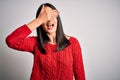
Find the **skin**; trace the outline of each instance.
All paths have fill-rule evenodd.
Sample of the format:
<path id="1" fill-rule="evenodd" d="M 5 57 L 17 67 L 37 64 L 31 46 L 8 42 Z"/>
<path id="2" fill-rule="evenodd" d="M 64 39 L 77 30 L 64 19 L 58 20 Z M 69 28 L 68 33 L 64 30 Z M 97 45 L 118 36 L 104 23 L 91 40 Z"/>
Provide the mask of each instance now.
<path id="1" fill-rule="evenodd" d="M 47 34 L 50 39 L 50 42 L 48 43 L 55 44 L 56 44 L 56 39 L 55 41 L 56 37 L 55 39 L 56 36 L 57 24 L 56 12 L 49 7 L 45 7 L 46 12 L 47 11 L 51 11 L 55 12 L 55 15 L 49 14 L 47 15 L 49 15 L 48 18 L 48 20 L 50 16 L 51 18 L 51 19 L 44 23 L 43 22 L 42 28 L 43 26 L 44 32 L 45 30 Z M 53 16 L 54 16 L 54 17 L 53 18 Z"/>
<path id="2" fill-rule="evenodd" d="M 57 18 L 56 18 L 59 14 L 57 10 L 53 10 L 49 7 L 45 7 L 43 4 L 42 9 L 38 17 L 38 18 L 35 19 L 29 23 L 27 25 L 31 31 L 32 31 L 41 25 L 42 25 L 43 29 L 47 32 L 48 37 L 50 38 L 50 42 L 48 43 L 55 44 L 56 44 L 56 40 L 55 39 L 56 35 L 57 23 Z M 54 26 L 51 26 L 52 25 Z"/>

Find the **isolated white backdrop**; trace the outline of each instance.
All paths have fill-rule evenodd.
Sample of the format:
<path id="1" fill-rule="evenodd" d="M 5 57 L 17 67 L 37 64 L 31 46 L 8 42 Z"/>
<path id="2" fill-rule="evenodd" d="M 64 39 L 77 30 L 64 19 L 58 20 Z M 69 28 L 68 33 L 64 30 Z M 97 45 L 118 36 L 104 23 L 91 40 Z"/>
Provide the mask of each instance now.
<path id="1" fill-rule="evenodd" d="M 120 80 L 120 35 L 120 0 L 65 0 L 43 0 L 45 1 L 39 0 L 1 0 L 0 3 L 0 80 L 29 80 L 30 75 L 31 73 L 33 61 L 33 55 L 26 52 L 22 52 L 10 49 L 5 43 L 5 39 L 7 35 L 20 26 L 29 22 L 35 18 L 35 15 L 38 8 L 42 3 L 47 2 L 51 3 L 56 6 L 60 13 L 60 14 L 64 28 L 65 33 L 71 36 L 72 36 L 76 37 L 79 41 L 82 47 L 84 64 L 85 68 L 86 76 L 87 80 Z M 32 31 L 34 32 L 30 35 L 36 35 L 36 31 Z"/>

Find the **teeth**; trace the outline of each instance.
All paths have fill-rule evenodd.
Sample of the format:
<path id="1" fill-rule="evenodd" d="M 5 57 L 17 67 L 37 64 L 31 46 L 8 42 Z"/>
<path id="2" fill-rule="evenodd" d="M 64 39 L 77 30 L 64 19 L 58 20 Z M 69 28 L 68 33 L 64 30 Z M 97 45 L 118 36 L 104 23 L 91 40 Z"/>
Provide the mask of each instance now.
<path id="1" fill-rule="evenodd" d="M 49 24 L 46 26 L 54 26 L 54 24 Z"/>
<path id="2" fill-rule="evenodd" d="M 50 31 L 54 26 L 54 24 L 52 23 L 48 23 L 47 26 L 47 27 Z"/>

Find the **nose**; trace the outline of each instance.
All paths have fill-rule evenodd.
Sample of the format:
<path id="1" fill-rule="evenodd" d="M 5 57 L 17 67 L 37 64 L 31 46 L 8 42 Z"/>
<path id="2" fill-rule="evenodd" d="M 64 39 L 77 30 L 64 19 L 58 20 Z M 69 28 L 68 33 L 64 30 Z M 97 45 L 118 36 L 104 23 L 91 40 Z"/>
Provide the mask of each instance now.
<path id="1" fill-rule="evenodd" d="M 50 20 L 46 23 L 53 23 L 53 20 Z"/>
<path id="2" fill-rule="evenodd" d="M 48 20 L 48 22 L 52 22 L 54 20 Z"/>
<path id="3" fill-rule="evenodd" d="M 53 19 L 48 20 L 48 22 L 53 22 L 57 19 L 55 18 L 51 18 Z"/>
<path id="4" fill-rule="evenodd" d="M 47 21 L 50 22 L 51 22 L 51 20 Z"/>

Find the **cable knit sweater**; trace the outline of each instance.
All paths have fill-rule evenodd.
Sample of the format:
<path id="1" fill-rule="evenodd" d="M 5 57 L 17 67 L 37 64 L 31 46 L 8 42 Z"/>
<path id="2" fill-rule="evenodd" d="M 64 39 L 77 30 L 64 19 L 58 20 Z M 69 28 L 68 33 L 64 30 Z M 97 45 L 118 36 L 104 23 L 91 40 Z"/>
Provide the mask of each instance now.
<path id="1" fill-rule="evenodd" d="M 17 50 L 31 52 L 34 56 L 34 61 L 31 75 L 30 80 L 73 80 L 73 74 L 75 78 L 75 80 L 85 80 L 85 76 L 83 62 L 82 57 L 81 48 L 77 39 L 73 37 L 70 37 L 69 42 L 70 40 L 70 45 L 63 50 L 57 52 L 53 51 L 55 50 L 57 46 L 49 43 L 45 44 L 46 53 L 48 54 L 43 54 L 39 51 L 37 42 L 37 38 L 33 36 L 28 36 L 32 31 L 29 29 L 27 25 L 24 25 L 18 28 L 14 31 L 6 38 L 6 42 L 9 47 Z"/>

